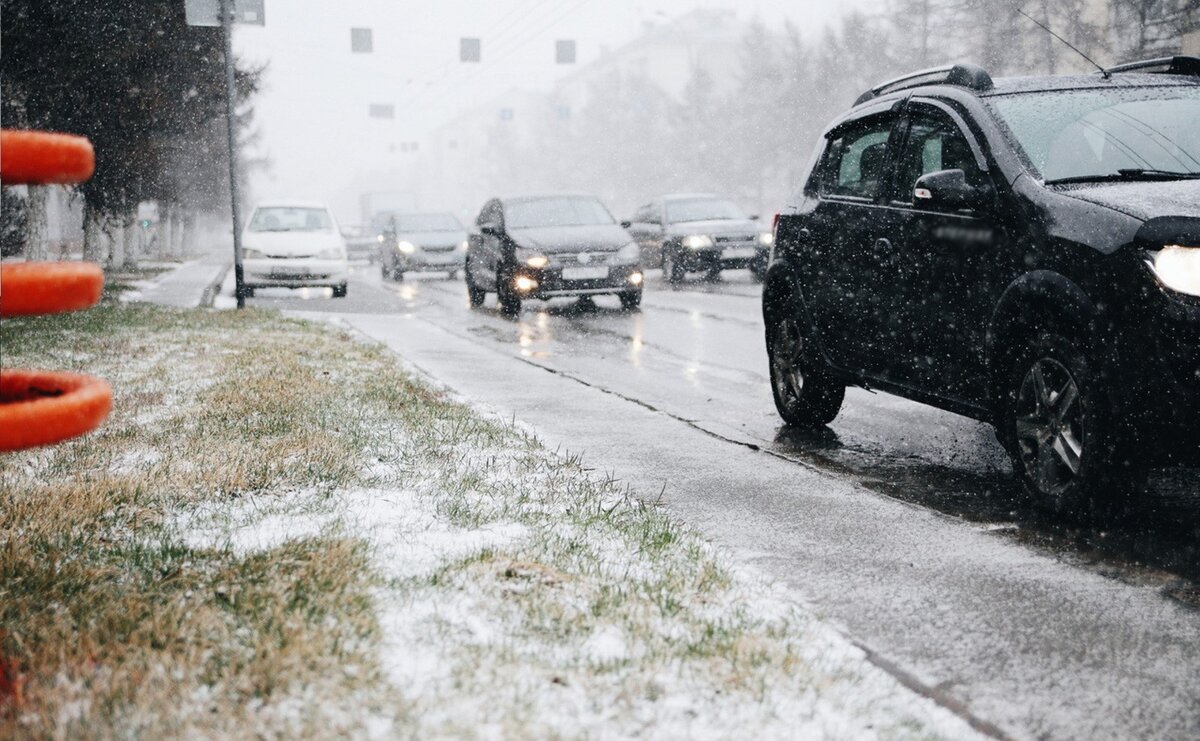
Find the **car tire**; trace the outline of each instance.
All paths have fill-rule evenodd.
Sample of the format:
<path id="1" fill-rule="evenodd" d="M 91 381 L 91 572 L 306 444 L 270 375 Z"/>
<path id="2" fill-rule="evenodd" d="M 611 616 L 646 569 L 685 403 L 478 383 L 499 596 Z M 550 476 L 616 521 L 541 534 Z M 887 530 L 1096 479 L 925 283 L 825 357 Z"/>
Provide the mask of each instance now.
<path id="1" fill-rule="evenodd" d="M 640 307 L 643 291 L 639 289 L 634 291 L 629 291 L 619 294 L 620 301 L 623 309 L 630 311 L 636 310 Z"/>
<path id="2" fill-rule="evenodd" d="M 520 296 L 513 290 L 508 280 L 504 279 L 503 274 L 498 271 L 496 280 L 499 305 L 502 313 L 509 316 L 515 316 L 520 313 L 522 300 Z"/>
<path id="3" fill-rule="evenodd" d="M 333 287 L 333 298 L 343 298 L 347 296 L 348 290 L 348 284 L 341 284 L 341 285 Z"/>
<path id="4" fill-rule="evenodd" d="M 486 291 L 474 285 L 468 263 L 468 267 L 464 271 L 464 280 L 466 285 L 469 304 L 471 308 L 478 308 L 482 306 L 486 298 Z"/>
<path id="5" fill-rule="evenodd" d="M 685 272 L 672 251 L 668 250 L 663 252 L 662 263 L 662 273 L 665 280 L 671 284 L 677 284 L 683 281 L 685 277 Z"/>
<path id="6" fill-rule="evenodd" d="M 242 290 L 242 294 L 243 298 L 253 298 L 255 295 L 255 288 L 248 286 L 243 286 Z"/>
<path id="7" fill-rule="evenodd" d="M 815 428 L 825 426 L 836 417 L 844 401 L 845 387 L 811 347 L 811 330 L 803 320 L 796 299 L 792 297 L 783 303 L 769 318 L 766 329 L 766 340 L 773 397 L 778 413 L 788 425 L 801 428 Z"/>
<path id="8" fill-rule="evenodd" d="M 397 266 L 392 270 L 391 279 L 396 282 L 400 282 L 403 281 L 405 275 L 405 271 L 401 268 Z"/>
<path id="9" fill-rule="evenodd" d="M 998 407 L 1000 411 L 999 436 L 1010 456 L 1015 473 L 1035 507 L 1049 513 L 1073 519 L 1103 519 L 1127 502 L 1145 481 L 1145 467 L 1129 452 L 1114 402 L 1116 396 L 1094 362 L 1077 341 L 1054 331 L 1044 331 L 1012 354 Z"/>
<path id="10" fill-rule="evenodd" d="M 392 271 L 387 265 L 386 261 L 380 263 L 380 275 L 383 280 L 388 280 L 392 278 Z"/>

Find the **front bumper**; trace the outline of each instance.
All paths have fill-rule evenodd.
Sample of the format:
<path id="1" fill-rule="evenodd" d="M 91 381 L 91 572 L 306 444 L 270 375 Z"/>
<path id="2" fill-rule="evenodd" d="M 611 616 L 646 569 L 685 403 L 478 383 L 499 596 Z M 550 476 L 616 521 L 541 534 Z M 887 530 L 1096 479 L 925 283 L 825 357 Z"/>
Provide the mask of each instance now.
<path id="1" fill-rule="evenodd" d="M 734 269 L 749 268 L 759 265 L 765 266 L 769 252 L 769 247 L 758 243 L 745 243 L 747 244 L 723 245 L 711 248 L 695 249 L 684 248 L 679 250 L 679 259 L 685 270 L 693 272 L 715 269 Z"/>
<path id="2" fill-rule="evenodd" d="M 1121 414 L 1139 447 L 1152 455 L 1155 464 L 1166 465 L 1179 464 L 1200 465 L 1200 298 L 1171 295 L 1164 289 L 1150 301 L 1132 326 L 1126 328 L 1121 342 L 1115 381 L 1120 389 Z"/>
<path id="3" fill-rule="evenodd" d="M 601 265 L 588 268 L 568 267 L 552 265 L 545 268 L 537 269 L 524 266 L 518 268 L 512 278 L 518 294 L 523 298 L 544 299 L 565 296 L 617 294 L 641 291 L 644 275 L 639 264 L 624 265 Z M 520 285 L 521 277 L 531 281 L 536 285 L 523 290 Z M 586 269 L 593 272 L 581 272 Z"/>
<path id="4" fill-rule="evenodd" d="M 281 259 L 256 259 L 243 261 L 244 284 L 249 287 L 294 287 L 317 286 L 341 286 L 348 282 L 348 264 L 346 260 L 321 260 L 313 258 L 283 258 Z"/>
<path id="5" fill-rule="evenodd" d="M 420 250 L 409 255 L 402 255 L 401 262 L 405 271 L 420 272 L 443 272 L 463 269 L 465 264 L 465 251 L 456 248 L 452 250 L 444 251 Z"/>

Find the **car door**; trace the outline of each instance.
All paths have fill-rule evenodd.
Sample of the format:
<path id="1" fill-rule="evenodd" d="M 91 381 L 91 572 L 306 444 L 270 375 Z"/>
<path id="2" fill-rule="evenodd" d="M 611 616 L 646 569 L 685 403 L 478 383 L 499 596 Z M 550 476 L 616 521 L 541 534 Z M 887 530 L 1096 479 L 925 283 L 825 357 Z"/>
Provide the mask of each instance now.
<path id="1" fill-rule="evenodd" d="M 993 277 L 1010 272 L 1003 264 L 1010 259 L 1003 219 L 999 218 L 998 186 L 1002 186 L 976 138 L 958 113 L 941 101 L 913 99 L 906 110 L 903 142 L 899 148 L 888 207 L 896 217 L 898 238 L 894 245 L 894 283 L 881 292 L 880 305 L 892 321 L 893 355 L 897 361 L 891 369 L 894 379 L 928 392 L 973 404 L 985 400 L 985 341 L 988 324 L 1000 290 Z M 967 209 L 936 206 L 915 197 L 915 183 L 922 175 L 954 168 L 964 171 L 968 184 L 989 195 L 983 204 Z"/>
<path id="2" fill-rule="evenodd" d="M 799 251 L 801 286 L 818 334 L 833 363 L 860 373 L 872 370 L 879 365 L 878 341 L 879 329 L 873 293 L 877 279 L 876 241 L 885 236 L 887 225 L 880 220 L 885 213 L 880 200 L 896 133 L 897 114 L 890 107 L 867 113 L 827 133 L 828 144 L 820 166 L 816 199 L 800 231 L 809 248 Z"/>

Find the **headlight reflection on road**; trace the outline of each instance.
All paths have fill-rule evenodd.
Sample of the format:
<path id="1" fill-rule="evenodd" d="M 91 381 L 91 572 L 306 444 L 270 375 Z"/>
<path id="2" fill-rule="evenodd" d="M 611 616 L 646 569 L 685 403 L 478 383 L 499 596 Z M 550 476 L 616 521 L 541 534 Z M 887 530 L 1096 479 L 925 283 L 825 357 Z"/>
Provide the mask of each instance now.
<path id="1" fill-rule="evenodd" d="M 635 368 L 642 368 L 641 358 L 642 352 L 645 346 L 644 339 L 644 315 L 638 314 L 633 317 L 634 321 L 630 346 L 630 359 Z"/>

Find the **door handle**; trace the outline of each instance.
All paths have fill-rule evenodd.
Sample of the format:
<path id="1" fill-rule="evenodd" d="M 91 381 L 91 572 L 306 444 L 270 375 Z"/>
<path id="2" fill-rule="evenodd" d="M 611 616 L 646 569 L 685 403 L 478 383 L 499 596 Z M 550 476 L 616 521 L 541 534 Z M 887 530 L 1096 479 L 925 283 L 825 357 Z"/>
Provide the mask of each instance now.
<path id="1" fill-rule="evenodd" d="M 886 238 L 880 238 L 875 241 L 874 246 L 876 252 L 891 254 L 892 248 L 891 242 Z"/>
<path id="2" fill-rule="evenodd" d="M 798 235 L 801 239 L 806 241 L 810 239 L 812 235 L 812 231 L 806 227 L 799 230 Z"/>

